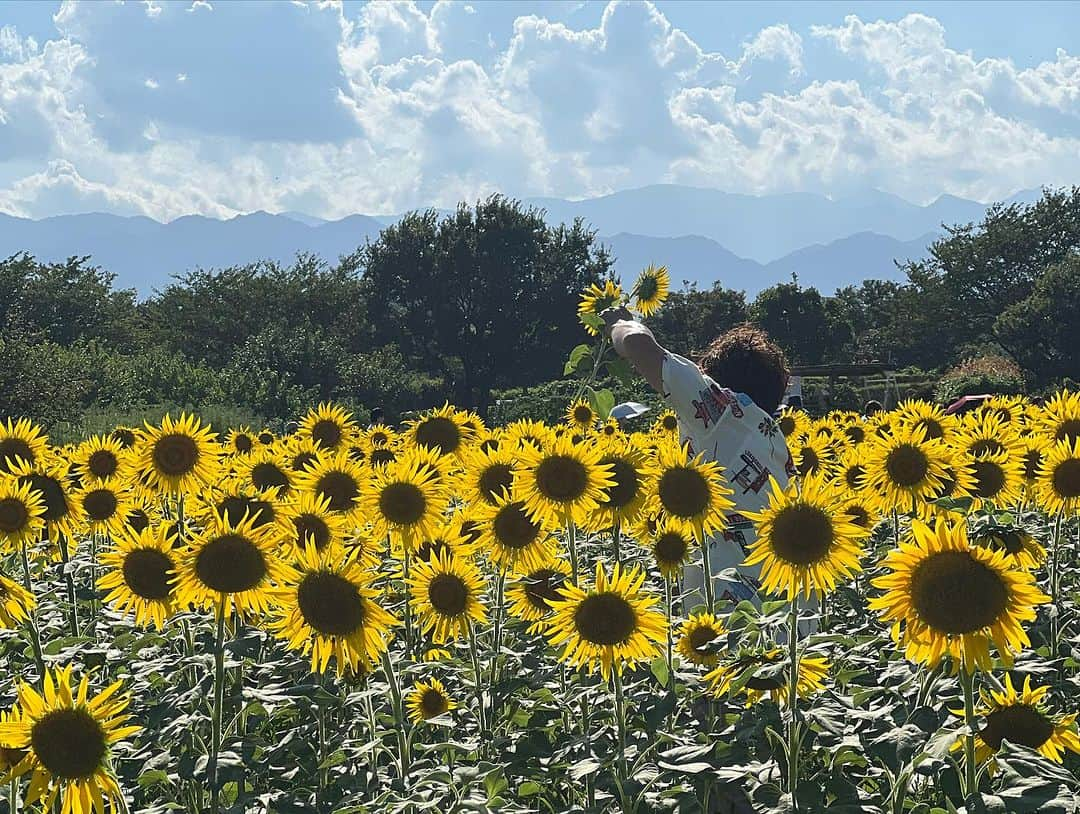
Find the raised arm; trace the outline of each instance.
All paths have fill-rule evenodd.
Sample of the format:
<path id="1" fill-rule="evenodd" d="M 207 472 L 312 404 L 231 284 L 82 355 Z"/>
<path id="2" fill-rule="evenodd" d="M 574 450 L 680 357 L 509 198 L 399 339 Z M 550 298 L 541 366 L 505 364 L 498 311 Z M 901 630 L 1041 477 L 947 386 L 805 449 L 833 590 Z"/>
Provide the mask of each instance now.
<path id="1" fill-rule="evenodd" d="M 612 344 L 616 352 L 634 367 L 659 394 L 665 395 L 663 386 L 662 373 L 663 362 L 667 352 L 657 342 L 649 328 L 634 319 L 632 315 L 625 307 L 606 309 L 601 315 L 610 334 Z"/>

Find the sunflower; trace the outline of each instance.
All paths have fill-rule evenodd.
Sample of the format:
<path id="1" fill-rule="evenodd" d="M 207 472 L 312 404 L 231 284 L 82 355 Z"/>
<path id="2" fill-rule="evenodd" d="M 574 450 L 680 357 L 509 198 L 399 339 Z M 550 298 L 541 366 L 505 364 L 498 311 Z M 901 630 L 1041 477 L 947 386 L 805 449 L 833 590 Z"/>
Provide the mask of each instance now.
<path id="1" fill-rule="evenodd" d="M 148 527 L 140 532 L 127 531 L 114 540 L 113 548 L 100 556 L 106 571 L 98 583 L 99 589 L 106 594 L 105 601 L 122 613 L 134 612 L 135 624 L 146 627 L 152 622 L 160 631 L 176 609 L 174 579 L 177 572 L 177 556 L 163 526 Z"/>
<path id="2" fill-rule="evenodd" d="M 598 416 L 588 401 L 584 399 L 577 399 L 569 405 L 564 415 L 566 423 L 570 427 L 585 431 L 591 430 L 595 425 L 598 419 Z"/>
<path id="3" fill-rule="evenodd" d="M 321 553 L 308 543 L 274 594 L 278 610 L 269 628 L 292 649 L 310 655 L 312 672 L 324 673 L 333 656 L 338 675 L 364 672 L 381 657 L 389 642 L 391 628 L 398 621 L 375 602 L 376 591 L 370 585 L 363 568 L 355 559 L 345 558 L 339 546 L 327 546 Z"/>
<path id="4" fill-rule="evenodd" d="M 49 454 L 47 438 L 41 429 L 28 419 L 24 418 L 14 421 L 9 417 L 6 421 L 0 423 L 0 475 L 9 474 L 20 464 L 33 467 L 43 463 Z"/>
<path id="5" fill-rule="evenodd" d="M 797 473 L 801 477 L 820 474 L 827 477 L 831 472 L 835 458 L 834 451 L 828 439 L 818 436 L 812 436 L 796 439 L 793 444 L 789 443 Z"/>
<path id="6" fill-rule="evenodd" d="M 1007 556 L 1007 561 L 1011 566 L 1032 572 L 1046 561 L 1046 550 L 1029 533 L 1018 527 L 991 525 L 982 529 L 977 536 L 972 536 L 972 542 L 994 551 L 1003 551 Z"/>
<path id="7" fill-rule="evenodd" d="M 800 409 L 784 406 L 781 410 L 777 423 L 782 434 L 789 440 L 798 439 L 805 435 L 810 429 L 810 417 Z"/>
<path id="8" fill-rule="evenodd" d="M 683 568 L 690 558 L 694 550 L 695 542 L 692 530 L 688 529 L 682 524 L 665 519 L 643 524 L 639 536 L 646 544 L 658 569 L 665 578 L 672 580 L 682 576 Z"/>
<path id="9" fill-rule="evenodd" d="M 14 550 L 37 539 L 44 528 L 46 507 L 39 491 L 32 491 L 30 484 L 11 479 L 0 479 L 0 543 Z"/>
<path id="10" fill-rule="evenodd" d="M 978 508 L 984 505 L 1007 506 L 1020 499 L 1023 481 L 1022 466 L 1017 457 L 1006 452 L 985 452 L 976 457 L 968 457 L 964 466 L 973 478 L 969 493 L 974 500 L 973 508 Z"/>
<path id="11" fill-rule="evenodd" d="M 555 440 L 553 430 L 544 423 L 528 419 L 521 419 L 507 425 L 504 429 L 503 438 L 507 447 L 522 450 L 544 450 Z"/>
<path id="12" fill-rule="evenodd" d="M 551 526 L 546 523 L 542 515 L 529 512 L 525 503 L 505 496 L 498 498 L 494 506 L 477 507 L 475 516 L 479 523 L 481 532 L 477 544 L 499 569 L 528 570 L 537 567 L 554 556 L 555 550 L 551 537 Z"/>
<path id="13" fill-rule="evenodd" d="M 941 485 L 945 463 L 948 459 L 948 450 L 940 440 L 926 440 L 923 429 L 898 427 L 894 434 L 873 443 L 867 451 L 865 463 L 867 474 L 864 482 L 878 498 L 881 510 L 885 512 L 910 512 L 918 509 L 923 502 L 934 495 Z"/>
<path id="14" fill-rule="evenodd" d="M 0 574 L 0 628 L 12 628 L 28 619 L 31 611 L 36 607 L 36 600 L 34 595 L 15 582 Z M 4 767 L 0 766 L 0 771 Z"/>
<path id="15" fill-rule="evenodd" d="M 956 429 L 956 417 L 945 414 L 941 407 L 919 400 L 909 400 L 900 403 L 894 412 L 900 425 L 916 431 L 921 430 L 924 438 L 929 441 L 940 440 L 945 443 L 949 443 Z"/>
<path id="16" fill-rule="evenodd" d="M 411 422 L 406 432 L 406 439 L 415 446 L 433 450 L 441 456 L 450 455 L 460 457 L 465 451 L 474 434 L 465 429 L 466 415 L 447 404 L 440 408 L 428 411 L 419 418 Z"/>
<path id="17" fill-rule="evenodd" d="M 341 514 L 331 511 L 329 497 L 314 492 L 302 491 L 296 493 L 293 498 L 280 504 L 275 518 L 280 538 L 298 554 L 311 544 L 319 553 L 333 544 L 343 542 L 347 527 L 345 520 Z"/>
<path id="18" fill-rule="evenodd" d="M 436 472 L 422 462 L 416 454 L 409 454 L 377 471 L 365 487 L 362 497 L 363 512 L 372 524 L 372 534 L 379 539 L 394 534 L 410 551 L 422 540 L 431 536 L 443 516 L 449 500 L 447 492 L 438 485 Z"/>
<path id="19" fill-rule="evenodd" d="M 321 459 L 305 470 L 296 480 L 296 485 L 299 489 L 312 492 L 328 500 L 330 510 L 339 514 L 348 521 L 359 520 L 361 515 L 362 490 L 366 481 L 364 470 L 357 464 L 348 458 L 347 453 L 343 450 L 338 453 Z"/>
<path id="20" fill-rule="evenodd" d="M 1071 393 L 1067 391 L 1061 391 L 1048 400 L 1043 407 L 1039 424 L 1042 434 L 1054 443 L 1064 441 L 1073 442 L 1080 438 L 1080 393 Z"/>
<path id="21" fill-rule="evenodd" d="M 285 567 L 273 551 L 277 542 L 270 525 L 256 527 L 250 517 L 238 524 L 231 524 L 223 517 L 215 516 L 202 531 L 194 534 L 187 549 L 182 552 L 178 576 L 174 581 L 177 601 L 182 606 L 193 605 L 203 608 L 220 607 L 227 617 L 233 607 L 239 615 L 264 613 L 271 607 L 270 590 L 272 583 L 278 582 Z"/>
<path id="22" fill-rule="evenodd" d="M 123 426 L 118 426 L 111 432 L 109 437 L 119 443 L 123 449 L 127 450 L 131 449 L 135 446 L 138 437 L 137 432 L 134 428 Z"/>
<path id="23" fill-rule="evenodd" d="M 599 532 L 609 530 L 617 524 L 626 528 L 636 522 L 652 490 L 648 456 L 638 443 L 628 438 L 622 437 L 599 442 L 598 448 L 601 453 L 599 464 L 610 468 L 611 485 L 604 487 L 601 501 L 591 514 L 584 526 L 589 530 Z"/>
<path id="24" fill-rule="evenodd" d="M 746 706 L 751 706 L 767 696 L 781 707 L 787 707 L 790 691 L 790 669 L 786 654 L 778 647 L 754 653 L 741 653 L 728 659 L 705 675 L 704 679 L 709 685 L 709 692 L 717 697 L 727 697 L 736 691 L 746 691 Z M 830 663 L 824 657 L 806 654 L 798 658 L 797 694 L 799 698 L 805 698 L 823 690 Z"/>
<path id="25" fill-rule="evenodd" d="M 665 439 L 678 437 L 679 429 L 679 420 L 677 414 L 672 410 L 668 409 L 661 413 L 654 422 L 650 430 L 651 434 L 658 436 Z"/>
<path id="26" fill-rule="evenodd" d="M 1080 439 L 1072 441 L 1062 440 L 1047 450 L 1037 485 L 1037 495 L 1039 503 L 1046 512 L 1052 515 L 1061 513 L 1074 514 L 1080 506 Z"/>
<path id="27" fill-rule="evenodd" d="M 1047 444 L 1042 438 L 1033 435 L 1021 436 L 1021 450 L 1020 461 L 1022 468 L 1023 488 L 1026 499 L 1037 499 L 1038 484 L 1047 450 Z"/>
<path id="28" fill-rule="evenodd" d="M 48 462 L 42 461 L 39 466 L 33 467 L 25 463 L 15 468 L 12 474 L 19 485 L 27 487 L 31 493 L 37 493 L 45 507 L 43 517 L 46 530 L 51 538 L 61 534 L 71 536 L 81 529 L 83 518 L 80 505 L 74 498 L 73 490 L 69 487 L 61 462 L 55 460 Z"/>
<path id="29" fill-rule="evenodd" d="M 643 317 L 647 318 L 657 311 L 667 299 L 670 287 L 670 276 L 666 266 L 655 266 L 650 263 L 639 275 L 633 287 L 632 294 L 635 300 L 635 308 Z"/>
<path id="30" fill-rule="evenodd" d="M 9 749 L 26 750 L 26 757 L 12 770 L 15 776 L 33 773 L 23 804 L 30 806 L 40 801 L 43 810 L 50 810 L 58 796 L 62 799 L 61 808 L 65 814 L 101 814 L 106 804 L 114 810 L 125 809 L 121 790 L 109 767 L 110 746 L 140 731 L 142 727 L 126 725 L 129 696 L 117 694 L 122 682 L 117 682 L 90 698 L 88 679 L 84 676 L 74 693 L 71 684 L 71 666 L 56 670 L 48 669 L 44 677 L 44 695 L 40 694 L 29 684 L 19 682 L 17 701 L 10 717 L 0 724 L 0 743 Z"/>
<path id="31" fill-rule="evenodd" d="M 309 439 L 325 452 L 335 452 L 346 449 L 359 428 L 352 419 L 352 415 L 339 405 L 324 402 L 307 412 L 301 421 L 297 436 L 302 439 Z"/>
<path id="32" fill-rule="evenodd" d="M 570 569 L 563 560 L 553 557 L 534 568 L 517 576 L 507 587 L 507 597 L 510 615 L 529 623 L 528 633 L 538 633 L 544 629 L 546 619 L 551 615 L 553 602 L 563 599 L 563 590 L 570 578 Z"/>
<path id="33" fill-rule="evenodd" d="M 220 448 L 213 433 L 193 415 L 182 414 L 178 422 L 166 415 L 158 428 L 147 423 L 137 441 L 131 461 L 135 474 L 144 478 L 147 485 L 158 492 L 176 494 L 193 491 L 213 480 L 219 467 Z"/>
<path id="34" fill-rule="evenodd" d="M 867 487 L 867 475 L 866 456 L 861 449 L 847 449 L 840 456 L 835 469 L 831 474 L 832 479 L 842 488 L 852 494 L 858 493 Z"/>
<path id="35" fill-rule="evenodd" d="M 245 456 L 252 452 L 256 447 L 258 440 L 250 428 L 243 426 L 229 430 L 226 436 L 225 448 L 228 453 L 237 456 Z"/>
<path id="36" fill-rule="evenodd" d="M 1010 567 L 1005 552 L 995 552 L 969 543 L 966 526 L 938 520 L 934 529 L 917 520 L 912 522 L 910 538 L 885 556 L 882 565 L 888 573 L 871 581 L 886 594 L 869 600 L 869 607 L 880 612 L 883 621 L 893 622 L 893 639 L 904 645 L 908 659 L 936 667 L 947 654 L 968 671 L 991 669 L 989 646 L 993 640 L 1003 662 L 1010 666 L 1014 655 L 1030 643 L 1021 623 L 1032 621 L 1036 615 L 1034 606 L 1050 600 L 1036 586 L 1030 572 Z"/>
<path id="37" fill-rule="evenodd" d="M 445 714 L 450 711 L 457 708 L 456 702 L 448 696 L 441 682 L 433 678 L 427 681 L 418 681 L 408 695 L 406 702 L 409 718 L 417 724 Z"/>
<path id="38" fill-rule="evenodd" d="M 950 444 L 964 455 L 977 458 L 987 454 L 1009 456 L 1020 452 L 1019 432 L 1016 426 L 1006 423 L 995 413 L 968 413 L 962 417 L 959 430 Z"/>
<path id="39" fill-rule="evenodd" d="M 473 554 L 474 543 L 470 543 L 463 531 L 460 523 L 455 522 L 451 519 L 440 522 L 434 533 L 420 542 L 416 547 L 414 554 L 417 560 L 425 561 L 436 559 L 445 551 L 452 557 L 458 556 L 467 557 Z"/>
<path id="40" fill-rule="evenodd" d="M 783 593 L 789 600 L 802 592 L 809 598 L 812 591 L 821 594 L 831 591 L 841 582 L 860 570 L 861 539 L 867 531 L 851 522 L 839 494 L 819 477 L 807 477 L 800 486 L 794 479 L 785 490 L 772 477 L 768 508 L 756 513 L 744 512 L 756 525 L 757 535 L 745 561 L 746 566 L 761 565 L 762 586 L 766 591 Z"/>
<path id="41" fill-rule="evenodd" d="M 461 480 L 462 496 L 467 503 L 478 505 L 496 505 L 498 499 L 512 492 L 518 457 L 512 450 L 489 449 L 485 450 L 478 448 L 469 453 L 464 463 L 464 473 Z"/>
<path id="42" fill-rule="evenodd" d="M 694 664 L 712 667 L 719 661 L 719 653 L 715 648 L 727 631 L 720 619 L 711 613 L 700 613 L 692 615 L 682 623 L 678 641 L 678 652 L 688 661 Z"/>
<path id="43" fill-rule="evenodd" d="M 860 494 L 842 494 L 839 506 L 841 513 L 846 515 L 850 523 L 868 532 L 874 529 L 880 518 L 879 512 L 871 500 Z"/>
<path id="44" fill-rule="evenodd" d="M 368 447 L 374 449 L 394 446 L 398 440 L 398 436 L 391 427 L 381 423 L 376 423 L 363 432 L 363 438 Z"/>
<path id="45" fill-rule="evenodd" d="M 281 450 L 282 457 L 288 470 L 294 473 L 304 473 L 318 464 L 324 458 L 324 450 L 315 442 L 309 438 L 291 437 L 285 441 Z"/>
<path id="46" fill-rule="evenodd" d="M 682 525 L 693 533 L 699 542 L 725 524 L 725 512 L 734 506 L 728 496 L 733 492 L 726 484 L 719 465 L 711 461 L 705 461 L 701 453 L 691 458 L 688 445 L 665 443 L 658 448 L 654 464 L 649 473 L 652 480 L 653 490 L 647 510 L 652 514 Z"/>
<path id="47" fill-rule="evenodd" d="M 277 438 L 274 432 L 268 429 L 262 429 L 256 435 L 257 444 L 264 446 L 271 446 L 277 442 Z"/>
<path id="48" fill-rule="evenodd" d="M 974 481 L 972 473 L 968 467 L 958 464 L 954 461 L 950 461 L 943 464 L 943 473 L 940 485 L 927 499 L 932 502 L 923 505 L 930 514 L 949 515 L 954 511 L 960 511 L 959 508 L 951 510 L 939 506 L 934 502 L 948 499 L 953 500 L 958 500 L 971 497 Z"/>
<path id="49" fill-rule="evenodd" d="M 588 591 L 569 583 L 562 591 L 564 599 L 551 602 L 553 612 L 547 631 L 548 642 L 555 647 L 563 646 L 558 659 L 578 669 L 586 668 L 590 674 L 599 669 L 605 681 L 613 672 L 620 675 L 624 666 L 633 666 L 642 661 L 649 661 L 659 653 L 659 644 L 666 638 L 667 624 L 664 616 L 653 608 L 658 598 L 641 591 L 646 574 L 637 567 L 625 569 L 619 564 L 614 565 L 611 576 L 607 576 L 601 563 L 597 561 L 594 586 Z"/>
<path id="50" fill-rule="evenodd" d="M 108 535 L 117 535 L 123 530 L 129 512 L 134 505 L 128 493 L 108 483 L 100 483 L 75 491 L 72 499 L 79 505 L 86 524 L 87 530 Z"/>
<path id="51" fill-rule="evenodd" d="M 619 284 L 611 280 L 606 280 L 603 285 L 591 284 L 582 293 L 578 307 L 579 318 L 589 334 L 595 336 L 600 336 L 600 329 L 595 324 L 599 319 L 599 314 L 610 307 L 617 306 L 622 300 L 623 293 Z"/>
<path id="52" fill-rule="evenodd" d="M 975 759 L 979 765 L 991 759 L 1000 749 L 1004 740 L 1035 750 L 1049 760 L 1061 764 L 1066 751 L 1080 753 L 1080 739 L 1077 735 L 1075 724 L 1077 715 L 1073 714 L 1055 718 L 1046 708 L 1045 700 L 1050 688 L 1046 686 L 1032 687 L 1030 675 L 1025 677 L 1022 690 L 1018 692 L 1007 672 L 1003 690 L 980 691 L 980 701 L 975 710 L 976 717 L 983 722 L 977 733 Z M 959 739 L 953 747 L 954 752 L 963 749 L 963 739 Z M 950 710 L 956 715 L 964 717 L 964 710 Z M 991 771 L 996 771 L 996 762 L 991 762 Z"/>
<path id="53" fill-rule="evenodd" d="M 525 447 L 519 453 L 520 468 L 515 477 L 515 498 L 522 501 L 527 509 L 544 526 L 570 525 L 584 525 L 588 516 L 604 498 L 604 488 L 613 485 L 609 467 L 600 463 L 601 454 L 597 448 L 576 446 L 567 438 L 554 440 L 545 450 Z"/>
<path id="54" fill-rule="evenodd" d="M 118 476 L 125 467 L 127 452 L 119 441 L 111 437 L 98 435 L 91 438 L 80 445 L 76 451 L 73 460 L 79 467 L 85 482 L 90 483 L 107 482 Z"/>
<path id="55" fill-rule="evenodd" d="M 483 601 L 484 583 L 479 569 L 470 560 L 450 556 L 445 552 L 432 560 L 416 563 L 408 583 L 414 605 L 419 611 L 422 631 L 429 634 L 437 645 L 468 634 L 472 623 L 482 623 L 487 619 Z"/>
<path id="56" fill-rule="evenodd" d="M 238 467 L 238 476 L 244 484 L 265 495 L 277 497 L 286 497 L 292 490 L 296 472 L 288 464 L 286 456 L 274 447 L 261 446 L 244 457 Z"/>

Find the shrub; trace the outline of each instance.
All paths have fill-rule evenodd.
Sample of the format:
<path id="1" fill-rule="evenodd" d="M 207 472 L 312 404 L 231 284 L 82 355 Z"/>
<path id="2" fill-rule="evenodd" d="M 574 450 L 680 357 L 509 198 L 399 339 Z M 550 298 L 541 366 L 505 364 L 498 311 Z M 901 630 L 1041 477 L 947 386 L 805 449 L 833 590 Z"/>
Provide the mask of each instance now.
<path id="1" fill-rule="evenodd" d="M 936 398 L 943 403 L 949 403 L 965 395 L 990 394 L 1021 394 L 1025 392 L 1024 373 L 1015 362 L 1005 356 L 982 356 L 965 361 L 945 373 L 936 390 Z"/>

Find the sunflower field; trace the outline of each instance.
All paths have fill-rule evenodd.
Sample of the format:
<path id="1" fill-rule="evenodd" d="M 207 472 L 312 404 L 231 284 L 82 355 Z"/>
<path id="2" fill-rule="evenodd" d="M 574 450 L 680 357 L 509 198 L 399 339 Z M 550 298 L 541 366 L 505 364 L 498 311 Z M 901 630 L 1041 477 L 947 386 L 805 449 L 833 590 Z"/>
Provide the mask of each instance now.
<path id="1" fill-rule="evenodd" d="M 707 540 L 726 531 L 734 495 L 722 468 L 689 452 L 670 411 L 635 433 L 606 417 L 610 399 L 589 384 L 608 357 L 598 312 L 628 298 L 646 318 L 662 301 L 668 277 L 649 269 L 627 297 L 614 282 L 584 293 L 580 315 L 595 338 L 566 365 L 586 373 L 562 423 L 523 421 L 489 429 L 477 415 L 445 405 L 399 427 L 358 425 L 340 405 L 312 409 L 289 436 L 239 427 L 219 436 L 190 413 L 59 447 L 29 418 L 0 421 L 0 811 L 104 812 L 565 812 L 1074 812 L 1080 810 L 1078 563 L 1080 491 L 1080 395 L 1063 392 L 1039 407 L 1019 397 L 996 398 L 959 417 L 919 401 L 877 415 L 783 413 L 778 420 L 796 474 L 752 517 L 746 564 L 760 567 L 760 597 L 736 602 L 705 581 L 703 595 L 686 589 L 684 567 L 709 564 Z"/>

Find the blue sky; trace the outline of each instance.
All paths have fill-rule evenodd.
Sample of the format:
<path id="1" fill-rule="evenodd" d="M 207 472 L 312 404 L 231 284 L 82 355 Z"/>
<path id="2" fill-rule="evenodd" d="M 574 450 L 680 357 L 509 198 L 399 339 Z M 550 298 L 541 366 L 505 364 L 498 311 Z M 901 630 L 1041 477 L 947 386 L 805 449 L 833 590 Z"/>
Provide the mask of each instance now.
<path id="1" fill-rule="evenodd" d="M 922 203 L 945 193 L 992 201 L 1024 188 L 1080 182 L 1080 3 L 727 2 L 351 2 L 9 2 L 0 2 L 0 211 L 32 217 L 88 210 L 145 215 L 165 220 L 193 212 L 223 217 L 259 209 L 339 217 L 355 212 L 388 213 L 501 191 L 518 196 L 586 197 L 653 183 L 681 183 L 760 195 L 805 190 L 840 196 L 876 187 Z"/>

